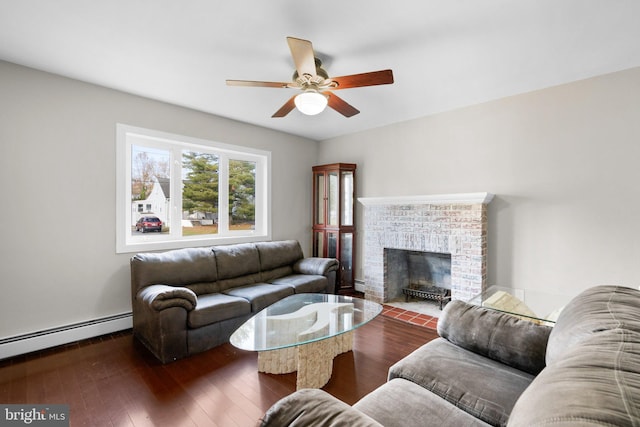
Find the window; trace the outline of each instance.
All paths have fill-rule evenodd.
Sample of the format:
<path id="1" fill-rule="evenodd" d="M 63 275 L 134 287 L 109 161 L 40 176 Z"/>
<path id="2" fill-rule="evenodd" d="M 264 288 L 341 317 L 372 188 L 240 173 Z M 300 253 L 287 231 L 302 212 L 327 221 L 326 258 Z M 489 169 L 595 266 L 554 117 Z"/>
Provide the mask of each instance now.
<path id="1" fill-rule="evenodd" d="M 266 240 L 270 239 L 270 156 L 269 152 L 117 124 L 117 234 L 117 253 Z"/>

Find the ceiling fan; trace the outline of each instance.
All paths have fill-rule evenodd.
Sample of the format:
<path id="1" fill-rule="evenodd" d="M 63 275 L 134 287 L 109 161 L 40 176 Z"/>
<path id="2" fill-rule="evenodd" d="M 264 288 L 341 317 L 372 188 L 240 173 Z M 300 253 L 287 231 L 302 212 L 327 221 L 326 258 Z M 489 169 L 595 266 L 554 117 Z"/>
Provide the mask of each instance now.
<path id="1" fill-rule="evenodd" d="M 346 117 L 351 117 L 359 113 L 357 109 L 333 93 L 336 90 L 369 86 L 389 84 L 393 83 L 393 74 L 391 69 L 372 72 L 330 78 L 327 73 L 321 66 L 321 62 L 315 55 L 310 41 L 292 37 L 286 37 L 296 69 L 292 82 L 273 82 L 238 80 L 226 80 L 227 85 L 234 86 L 264 87 L 277 88 L 289 88 L 300 89 L 302 93 L 295 95 L 288 100 L 272 117 L 284 117 L 295 108 L 307 115 L 315 115 L 323 111 L 327 105 Z"/>

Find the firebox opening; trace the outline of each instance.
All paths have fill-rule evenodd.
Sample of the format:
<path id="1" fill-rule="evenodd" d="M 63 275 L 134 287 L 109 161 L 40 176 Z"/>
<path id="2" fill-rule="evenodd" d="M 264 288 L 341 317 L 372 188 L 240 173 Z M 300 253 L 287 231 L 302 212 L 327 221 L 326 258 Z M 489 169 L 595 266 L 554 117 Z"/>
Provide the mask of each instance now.
<path id="1" fill-rule="evenodd" d="M 451 291 L 451 254 L 397 249 L 384 248 L 385 266 L 385 281 L 387 285 L 388 297 L 390 301 L 400 298 L 406 298 L 415 297 L 427 300 L 436 300 L 442 304 L 450 299 Z"/>

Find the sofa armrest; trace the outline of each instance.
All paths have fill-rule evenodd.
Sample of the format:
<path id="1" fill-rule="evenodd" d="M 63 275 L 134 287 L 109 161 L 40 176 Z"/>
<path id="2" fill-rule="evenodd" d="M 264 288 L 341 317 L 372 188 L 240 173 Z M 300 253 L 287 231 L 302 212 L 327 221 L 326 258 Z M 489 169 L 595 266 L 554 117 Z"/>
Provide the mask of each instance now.
<path id="1" fill-rule="evenodd" d="M 438 322 L 437 330 L 440 336 L 461 347 L 531 374 L 536 376 L 545 366 L 545 357 L 548 338 L 552 327 L 536 324 L 505 313 L 469 304 L 462 301 L 456 300 L 447 304 Z"/>
<path id="2" fill-rule="evenodd" d="M 327 393 L 318 389 L 301 389 L 281 399 L 270 408 L 259 422 L 257 426 L 264 427 L 310 426 L 319 427 L 341 426 L 358 427 L 383 427 L 378 422 Z"/>
<path id="3" fill-rule="evenodd" d="M 189 289 L 184 287 L 177 287 L 165 285 L 152 285 L 142 288 L 138 293 L 138 298 L 144 303 L 155 310 L 160 311 L 172 307 L 181 307 L 189 311 L 193 310 L 197 303 L 197 297 L 195 293 Z"/>
<path id="4" fill-rule="evenodd" d="M 294 266 L 294 271 L 301 274 L 320 275 L 327 275 L 329 272 L 338 270 L 339 264 L 338 260 L 333 258 L 310 257 L 308 258 L 304 258 L 296 262 Z"/>

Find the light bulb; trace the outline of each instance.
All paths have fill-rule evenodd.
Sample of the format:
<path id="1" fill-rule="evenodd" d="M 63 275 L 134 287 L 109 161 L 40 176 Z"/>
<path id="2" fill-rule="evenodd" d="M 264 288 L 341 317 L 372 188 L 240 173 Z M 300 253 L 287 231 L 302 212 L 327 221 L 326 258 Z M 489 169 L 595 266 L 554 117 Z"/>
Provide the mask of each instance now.
<path id="1" fill-rule="evenodd" d="M 323 111 L 327 105 L 328 101 L 326 96 L 323 95 L 314 89 L 310 89 L 300 94 L 295 97 L 294 102 L 298 110 L 302 113 L 306 115 L 316 115 Z"/>

